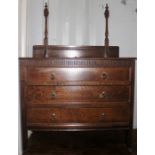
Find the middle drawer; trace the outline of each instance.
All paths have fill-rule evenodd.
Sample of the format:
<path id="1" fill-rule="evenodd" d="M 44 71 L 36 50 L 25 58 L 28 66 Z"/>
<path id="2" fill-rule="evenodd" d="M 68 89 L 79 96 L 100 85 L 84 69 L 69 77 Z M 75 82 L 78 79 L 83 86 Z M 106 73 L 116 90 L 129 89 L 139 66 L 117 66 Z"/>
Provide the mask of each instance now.
<path id="1" fill-rule="evenodd" d="M 26 87 L 26 93 L 27 103 L 30 104 L 50 104 L 54 103 L 73 102 L 97 102 L 95 101 L 107 102 L 105 101 L 111 102 L 115 101 L 116 103 L 117 101 L 128 102 L 130 99 L 130 86 L 126 85 L 120 86 L 33 86 L 30 85 Z"/>

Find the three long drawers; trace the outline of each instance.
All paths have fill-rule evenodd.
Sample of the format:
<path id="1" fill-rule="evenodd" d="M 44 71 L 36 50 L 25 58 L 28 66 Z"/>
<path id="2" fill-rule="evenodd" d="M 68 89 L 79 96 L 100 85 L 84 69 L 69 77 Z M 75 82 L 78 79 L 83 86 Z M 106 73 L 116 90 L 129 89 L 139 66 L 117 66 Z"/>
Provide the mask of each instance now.
<path id="1" fill-rule="evenodd" d="M 39 131 L 85 131 L 122 130 L 126 131 L 126 138 L 129 148 L 131 144 L 133 117 L 134 93 L 135 58 L 99 58 L 93 57 L 85 58 L 66 58 L 52 57 L 50 58 L 19 58 L 20 80 L 20 100 L 22 127 L 23 147 L 26 148 L 28 136 L 28 130 Z M 92 51 L 95 57 L 98 47 L 94 47 L 95 51 Z M 83 55 L 85 51 L 89 53 L 89 49 L 85 48 L 81 55 Z M 64 53 L 63 49 L 60 53 Z"/>
<path id="2" fill-rule="evenodd" d="M 27 69 L 27 85 L 25 88 L 25 94 L 27 107 L 29 107 L 27 110 L 27 122 L 28 126 L 47 126 L 52 127 L 52 124 L 61 124 L 68 123 L 72 124 L 79 123 L 83 124 L 90 123 L 103 124 L 117 122 L 121 122 L 128 125 L 130 118 L 130 112 L 131 90 L 131 73 L 130 67 L 121 67 L 87 68 L 62 68 L 40 67 L 31 67 Z M 84 102 L 88 104 L 85 107 L 81 106 Z M 62 107 L 55 107 L 56 104 L 63 105 Z M 100 102 L 101 107 L 97 106 Z M 114 107 L 112 103 L 116 103 Z"/>

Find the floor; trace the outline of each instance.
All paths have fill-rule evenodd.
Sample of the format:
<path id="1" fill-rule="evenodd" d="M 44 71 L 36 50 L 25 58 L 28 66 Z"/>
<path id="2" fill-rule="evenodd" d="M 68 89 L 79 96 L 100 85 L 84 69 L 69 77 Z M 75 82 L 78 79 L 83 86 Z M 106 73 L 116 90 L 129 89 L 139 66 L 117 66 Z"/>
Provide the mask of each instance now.
<path id="1" fill-rule="evenodd" d="M 46 133 L 37 132 L 33 133 L 30 138 L 29 143 L 28 150 L 23 154 L 26 155 L 137 155 L 137 133 L 135 130 L 133 133 L 133 149 L 132 153 L 129 153 L 127 148 L 125 144 L 125 136 L 124 132 L 118 131 L 109 132 L 103 131 L 105 132 L 94 133 L 96 132 L 83 133 L 85 132 L 62 132 L 52 133 L 44 132 Z"/>

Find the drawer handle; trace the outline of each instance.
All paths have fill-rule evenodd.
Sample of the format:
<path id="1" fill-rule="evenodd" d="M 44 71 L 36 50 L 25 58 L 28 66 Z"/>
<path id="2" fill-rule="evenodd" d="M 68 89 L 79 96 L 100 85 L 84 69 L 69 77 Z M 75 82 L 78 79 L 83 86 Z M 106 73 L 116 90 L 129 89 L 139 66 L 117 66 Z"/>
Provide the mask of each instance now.
<path id="1" fill-rule="evenodd" d="M 104 80 L 107 79 L 107 72 L 106 74 L 105 72 L 101 74 L 101 78 Z"/>
<path id="2" fill-rule="evenodd" d="M 51 93 L 51 97 L 54 98 L 56 97 L 56 93 L 54 91 Z"/>
<path id="3" fill-rule="evenodd" d="M 56 79 L 55 78 L 55 73 L 51 73 L 50 78 L 52 80 Z"/>
<path id="4" fill-rule="evenodd" d="M 52 118 L 51 116 L 52 121 L 56 120 L 56 114 L 54 113 L 52 113 Z"/>
<path id="5" fill-rule="evenodd" d="M 99 99 L 100 97 L 101 99 L 105 97 L 105 92 L 104 91 L 99 95 Z"/>
<path id="6" fill-rule="evenodd" d="M 105 113 L 102 113 L 101 116 L 104 117 L 105 115 Z"/>
<path id="7" fill-rule="evenodd" d="M 54 113 L 52 113 L 52 117 L 55 117 L 57 115 Z"/>
<path id="8" fill-rule="evenodd" d="M 101 113 L 100 119 L 101 119 L 102 122 L 105 118 L 105 113 Z"/>

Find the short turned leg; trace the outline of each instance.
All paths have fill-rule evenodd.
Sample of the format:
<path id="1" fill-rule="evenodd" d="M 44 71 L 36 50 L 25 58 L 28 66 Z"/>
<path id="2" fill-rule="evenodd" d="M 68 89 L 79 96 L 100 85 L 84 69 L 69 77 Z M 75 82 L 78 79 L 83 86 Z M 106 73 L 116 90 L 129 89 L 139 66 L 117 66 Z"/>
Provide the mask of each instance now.
<path id="1" fill-rule="evenodd" d="M 126 144 L 128 148 L 128 151 L 131 152 L 132 152 L 132 130 L 127 130 L 126 133 Z"/>
<path id="2" fill-rule="evenodd" d="M 28 130 L 27 129 L 23 129 L 22 132 L 22 148 L 23 152 L 25 152 L 27 148 L 28 144 Z"/>

